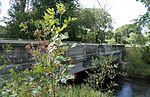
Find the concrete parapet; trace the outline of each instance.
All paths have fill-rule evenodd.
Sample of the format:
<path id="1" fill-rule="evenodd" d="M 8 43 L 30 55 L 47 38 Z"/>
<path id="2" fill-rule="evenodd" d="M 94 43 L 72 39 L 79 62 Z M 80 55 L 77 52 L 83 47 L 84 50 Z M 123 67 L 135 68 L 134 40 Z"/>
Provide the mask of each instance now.
<path id="1" fill-rule="evenodd" d="M 75 69 L 70 72 L 76 73 L 74 72 L 79 72 L 79 71 L 88 67 L 93 56 L 99 56 L 110 55 L 114 55 L 121 59 L 123 55 L 122 54 L 123 51 L 125 46 L 123 45 L 113 45 L 101 44 L 97 44 L 81 43 L 77 43 L 77 44 L 74 48 L 70 48 L 66 51 L 65 56 L 67 56 L 71 57 L 76 67 L 73 68 Z M 30 43 L 33 44 L 38 45 L 39 41 L 34 41 L 12 40 L 0 40 L 0 53 L 2 53 L 3 52 L 2 47 L 5 44 L 12 44 L 13 48 L 12 52 L 8 55 L 8 57 L 11 61 L 10 60 L 10 64 L 24 63 L 24 62 L 28 63 L 33 61 L 28 53 L 25 48 L 26 45 Z M 70 45 L 74 44 L 70 42 L 65 42 L 68 43 Z M 9 70 L 3 70 L 5 71 L 1 71 L 0 73 L 4 73 L 2 72 L 7 71 Z"/>

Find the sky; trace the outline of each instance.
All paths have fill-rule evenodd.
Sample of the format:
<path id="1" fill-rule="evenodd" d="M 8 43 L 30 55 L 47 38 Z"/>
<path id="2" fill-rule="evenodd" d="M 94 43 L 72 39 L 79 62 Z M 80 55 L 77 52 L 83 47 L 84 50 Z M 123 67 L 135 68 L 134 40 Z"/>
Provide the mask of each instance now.
<path id="1" fill-rule="evenodd" d="M 106 11 L 107 9 L 108 11 L 111 15 L 114 21 L 113 25 L 115 29 L 116 28 L 119 27 L 125 24 L 131 23 L 132 20 L 137 18 L 140 16 L 138 15 L 143 15 L 146 11 L 146 9 L 142 3 L 138 2 L 135 1 L 137 0 L 80 0 L 81 5 L 85 8 L 91 8 L 95 7 L 96 8 L 100 7 L 97 1 L 99 1 L 102 7 L 105 7 Z M 0 20 L 4 19 L 3 18 L 3 16 L 7 16 L 7 11 L 9 7 L 9 0 L 0 0 L 2 4 L 2 6 L 1 11 L 2 9 L 0 16 Z M 0 24 L 4 24 L 2 23 L 0 23 Z"/>
<path id="2" fill-rule="evenodd" d="M 9 8 L 9 0 L 0 0 L 0 1 L 2 5 L 1 9 L 0 20 L 3 20 L 3 16 L 9 16 L 7 15 L 7 11 Z M 4 25 L 4 23 L 0 23 L 2 25 Z"/>
<path id="3" fill-rule="evenodd" d="M 80 0 L 80 1 L 84 8 L 85 7 L 91 8 L 96 7 L 94 8 L 100 7 L 98 3 L 98 1 L 100 2 L 101 6 L 105 8 L 111 15 L 114 21 L 113 25 L 115 29 L 116 28 L 119 27 L 125 24 L 131 23 L 132 20 L 137 18 L 140 16 L 138 15 L 143 15 L 146 11 L 146 9 L 142 3 L 138 2 L 135 1 L 137 0 Z"/>

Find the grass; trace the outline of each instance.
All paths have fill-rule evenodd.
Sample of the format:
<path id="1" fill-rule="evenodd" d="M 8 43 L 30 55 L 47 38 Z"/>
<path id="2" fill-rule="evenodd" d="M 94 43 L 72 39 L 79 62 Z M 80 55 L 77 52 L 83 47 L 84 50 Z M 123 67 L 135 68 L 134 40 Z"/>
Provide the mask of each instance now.
<path id="1" fill-rule="evenodd" d="M 58 92 L 58 97 L 115 97 L 113 96 L 111 95 L 113 94 L 106 92 L 108 93 L 103 93 L 99 91 L 95 90 L 91 88 L 87 85 L 82 85 L 80 86 L 65 86 L 61 87 L 59 91 Z"/>

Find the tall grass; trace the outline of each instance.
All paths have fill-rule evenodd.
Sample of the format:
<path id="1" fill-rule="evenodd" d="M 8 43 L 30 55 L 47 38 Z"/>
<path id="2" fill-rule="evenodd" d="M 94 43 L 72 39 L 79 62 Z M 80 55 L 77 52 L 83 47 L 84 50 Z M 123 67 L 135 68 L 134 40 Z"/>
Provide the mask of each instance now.
<path id="1" fill-rule="evenodd" d="M 83 84 L 80 86 L 65 86 L 61 87 L 59 91 L 58 92 L 58 97 L 115 97 L 113 96 L 112 95 L 112 94 L 108 92 L 104 93 L 101 92 L 93 89 L 87 85 Z"/>

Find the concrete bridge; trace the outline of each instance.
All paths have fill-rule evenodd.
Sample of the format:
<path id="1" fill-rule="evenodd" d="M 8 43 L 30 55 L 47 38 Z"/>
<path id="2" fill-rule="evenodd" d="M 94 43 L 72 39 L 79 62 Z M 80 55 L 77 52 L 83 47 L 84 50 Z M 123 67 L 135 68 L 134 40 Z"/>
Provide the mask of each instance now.
<path id="1" fill-rule="evenodd" d="M 120 61 L 121 61 L 123 57 L 124 45 L 113 45 L 101 44 L 97 44 L 83 43 L 79 43 L 73 48 L 69 48 L 66 53 L 66 55 L 71 57 L 73 60 L 73 62 L 75 65 L 70 71 L 71 74 L 77 73 L 78 72 L 83 71 L 92 67 L 91 62 L 92 57 L 97 56 L 109 56 L 109 55 L 114 57 Z"/>
<path id="2" fill-rule="evenodd" d="M 77 44 L 74 48 L 70 48 L 67 50 L 65 55 L 71 57 L 73 60 L 73 62 L 75 65 L 70 71 L 71 74 L 79 72 L 85 70 L 89 68 L 91 68 L 91 62 L 90 62 L 92 57 L 95 56 L 100 56 L 111 55 L 116 58 L 119 59 L 120 62 L 123 56 L 124 45 L 113 45 L 99 44 L 81 43 L 77 43 Z M 16 40 L 0 40 L 0 53 L 3 53 L 2 46 L 5 44 L 11 44 L 13 47 L 13 51 L 12 49 L 11 53 L 7 54 L 6 55 L 10 61 L 10 64 L 12 65 L 8 65 L 7 68 L 4 69 L 0 71 L 0 74 L 5 74 L 9 72 L 9 69 L 17 65 L 13 65 L 15 64 L 20 64 L 17 68 L 18 70 L 22 70 L 27 67 L 34 62 L 31 58 L 31 57 L 27 52 L 25 49 L 25 46 L 30 43 L 34 44 L 38 44 L 38 41 Z M 69 45 L 73 44 L 69 42 L 68 42 Z"/>

